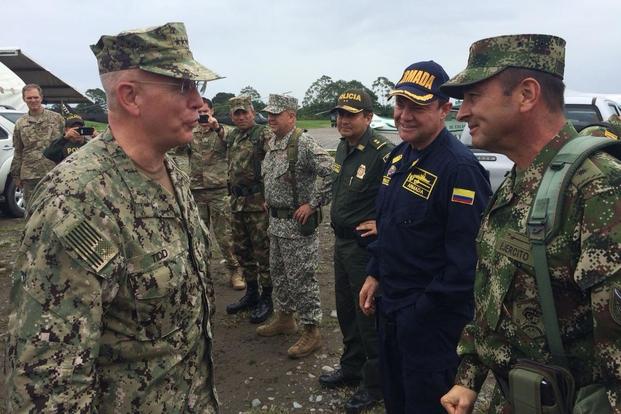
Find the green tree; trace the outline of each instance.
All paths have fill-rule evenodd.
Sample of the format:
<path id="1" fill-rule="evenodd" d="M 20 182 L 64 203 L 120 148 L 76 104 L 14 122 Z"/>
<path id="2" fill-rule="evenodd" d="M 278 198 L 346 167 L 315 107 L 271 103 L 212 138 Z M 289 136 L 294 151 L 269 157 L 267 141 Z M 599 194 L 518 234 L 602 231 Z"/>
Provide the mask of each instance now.
<path id="1" fill-rule="evenodd" d="M 236 96 L 232 93 L 222 92 L 218 92 L 212 99 L 213 104 L 228 104 L 228 100 L 233 97 Z"/>
<path id="2" fill-rule="evenodd" d="M 107 98 L 105 92 L 100 88 L 96 88 L 94 89 L 86 89 L 85 95 L 90 99 L 104 111 L 107 111 Z"/>
<path id="3" fill-rule="evenodd" d="M 250 99 L 254 102 L 257 101 L 261 101 L 261 96 L 257 90 L 251 86 L 246 86 L 240 90 L 240 95 L 248 95 L 252 98 Z"/>

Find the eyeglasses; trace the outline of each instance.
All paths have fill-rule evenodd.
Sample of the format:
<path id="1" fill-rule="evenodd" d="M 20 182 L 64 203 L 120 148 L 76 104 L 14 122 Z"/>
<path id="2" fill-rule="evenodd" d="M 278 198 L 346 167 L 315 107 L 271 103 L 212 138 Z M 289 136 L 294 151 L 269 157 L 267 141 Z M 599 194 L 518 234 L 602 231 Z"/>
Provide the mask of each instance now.
<path id="1" fill-rule="evenodd" d="M 193 91 L 196 91 L 203 95 L 206 89 L 207 81 L 199 80 L 182 79 L 181 82 L 148 81 L 134 80 L 130 81 L 133 82 L 147 84 L 151 84 L 170 85 L 180 89 L 179 90 L 180 94 L 185 95 Z"/>

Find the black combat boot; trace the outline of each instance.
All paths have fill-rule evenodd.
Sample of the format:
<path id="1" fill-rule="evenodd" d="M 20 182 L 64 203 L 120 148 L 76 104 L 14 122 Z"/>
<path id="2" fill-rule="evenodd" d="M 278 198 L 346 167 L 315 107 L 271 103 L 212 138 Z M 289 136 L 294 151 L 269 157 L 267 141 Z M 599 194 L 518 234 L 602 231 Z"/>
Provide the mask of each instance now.
<path id="1" fill-rule="evenodd" d="M 250 315 L 250 322 L 256 324 L 264 322 L 273 312 L 272 291 L 272 287 L 271 286 L 267 287 L 263 287 L 261 295 L 256 305 L 252 311 Z"/>
<path id="2" fill-rule="evenodd" d="M 258 281 L 247 282 L 246 291 L 244 295 L 238 302 L 228 305 L 227 304 L 226 310 L 227 314 L 235 314 L 242 311 L 255 308 L 260 299 L 258 292 Z"/>

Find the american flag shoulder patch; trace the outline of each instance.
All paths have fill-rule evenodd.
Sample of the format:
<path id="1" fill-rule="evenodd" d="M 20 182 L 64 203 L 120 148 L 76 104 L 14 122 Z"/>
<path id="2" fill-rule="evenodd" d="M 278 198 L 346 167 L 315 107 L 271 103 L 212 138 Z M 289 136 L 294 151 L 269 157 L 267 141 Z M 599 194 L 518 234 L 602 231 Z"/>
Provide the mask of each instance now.
<path id="1" fill-rule="evenodd" d="M 453 190 L 451 200 L 452 202 L 470 205 L 473 205 L 475 197 L 475 192 L 471 190 L 464 189 L 455 187 Z"/>

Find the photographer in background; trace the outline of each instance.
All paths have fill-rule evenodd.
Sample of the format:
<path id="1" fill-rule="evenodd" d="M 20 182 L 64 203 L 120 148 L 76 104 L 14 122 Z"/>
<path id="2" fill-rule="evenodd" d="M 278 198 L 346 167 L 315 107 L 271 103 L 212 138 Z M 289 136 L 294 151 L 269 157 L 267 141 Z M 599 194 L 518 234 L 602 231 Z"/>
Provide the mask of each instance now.
<path id="1" fill-rule="evenodd" d="M 44 156 L 58 164 L 89 141 L 98 134 L 92 127 L 86 127 L 82 118 L 78 115 L 72 114 L 65 120 L 64 136 L 54 140 L 43 152 Z"/>

